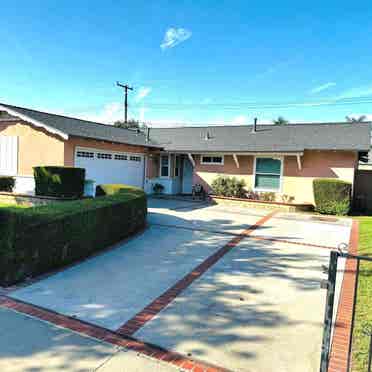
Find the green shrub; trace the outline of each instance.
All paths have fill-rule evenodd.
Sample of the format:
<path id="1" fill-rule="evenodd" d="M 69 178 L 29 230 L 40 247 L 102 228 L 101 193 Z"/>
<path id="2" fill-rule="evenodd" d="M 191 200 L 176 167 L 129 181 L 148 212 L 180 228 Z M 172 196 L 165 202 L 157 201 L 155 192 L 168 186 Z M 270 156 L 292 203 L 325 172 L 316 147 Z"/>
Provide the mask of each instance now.
<path id="1" fill-rule="evenodd" d="M 335 179 L 315 179 L 313 182 L 313 186 L 315 205 L 315 210 L 320 213 L 324 214 L 341 215 L 346 215 L 349 213 L 351 204 L 351 184 L 347 182 L 341 180 Z"/>
<path id="2" fill-rule="evenodd" d="M 135 187 L 131 193 L 128 188 L 125 192 L 93 199 L 86 199 L 53 203 L 45 206 L 27 208 L 9 207 L 0 208 L 0 285 L 9 285 L 20 281 L 28 277 L 32 277 L 49 271 L 86 257 L 109 246 L 118 242 L 144 226 L 146 222 L 147 208 L 146 195 Z"/>
<path id="3" fill-rule="evenodd" d="M 245 184 L 244 180 L 240 180 L 235 177 L 218 176 L 213 182 L 211 186 L 214 194 L 216 195 L 230 197 L 242 198 L 246 196 L 246 191 L 244 188 Z"/>
<path id="4" fill-rule="evenodd" d="M 84 191 L 85 173 L 85 169 L 81 168 L 54 166 L 41 166 L 39 167 L 34 167 L 35 189 L 36 195 L 58 197 L 75 198 L 79 198 L 83 196 Z"/>
<path id="5" fill-rule="evenodd" d="M 143 194 L 143 190 L 140 188 L 127 185 L 123 184 L 102 184 L 96 186 L 96 196 L 104 196 L 115 195 L 119 193 L 123 194 L 124 193 L 131 193 L 129 194 L 136 193 Z"/>
<path id="6" fill-rule="evenodd" d="M 265 201 L 270 202 L 274 202 L 276 200 L 276 196 L 274 192 L 262 192 L 260 193 L 259 194 L 259 199 Z"/>
<path id="7" fill-rule="evenodd" d="M 11 192 L 13 191 L 15 184 L 15 178 L 10 176 L 0 176 L 0 191 Z"/>

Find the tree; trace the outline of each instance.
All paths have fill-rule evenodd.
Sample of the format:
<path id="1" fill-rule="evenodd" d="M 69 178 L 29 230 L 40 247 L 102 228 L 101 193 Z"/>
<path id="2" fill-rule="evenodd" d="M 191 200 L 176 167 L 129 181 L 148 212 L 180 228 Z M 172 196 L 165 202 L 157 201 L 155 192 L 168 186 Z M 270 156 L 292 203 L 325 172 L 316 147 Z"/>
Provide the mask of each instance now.
<path id="1" fill-rule="evenodd" d="M 362 115 L 358 117 L 356 117 L 346 116 L 346 118 L 347 122 L 352 123 L 360 123 L 365 122 L 367 118 L 366 115 Z"/>
<path id="2" fill-rule="evenodd" d="M 133 119 L 129 119 L 126 124 L 124 121 L 120 120 L 114 122 L 114 125 L 117 127 L 127 129 L 136 129 L 143 130 L 147 127 L 145 123 L 139 124 L 141 123 L 137 120 Z"/>
<path id="3" fill-rule="evenodd" d="M 285 117 L 279 116 L 278 118 L 273 120 L 273 124 L 276 125 L 285 125 L 289 124 L 289 121 L 284 118 Z"/>

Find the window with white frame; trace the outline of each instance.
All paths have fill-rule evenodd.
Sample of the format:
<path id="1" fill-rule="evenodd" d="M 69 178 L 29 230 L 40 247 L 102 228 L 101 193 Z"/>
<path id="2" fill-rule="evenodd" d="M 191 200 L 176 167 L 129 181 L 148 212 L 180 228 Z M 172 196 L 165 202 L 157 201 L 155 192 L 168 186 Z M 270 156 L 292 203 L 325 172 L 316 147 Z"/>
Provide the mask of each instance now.
<path id="1" fill-rule="evenodd" d="M 97 156 L 98 159 L 112 159 L 112 154 L 108 153 L 98 153 Z"/>
<path id="2" fill-rule="evenodd" d="M 255 190 L 270 191 L 279 191 L 281 187 L 282 163 L 282 158 L 256 157 L 255 160 L 255 177 L 254 184 Z"/>
<path id="3" fill-rule="evenodd" d="M 94 158 L 94 154 L 93 152 L 83 151 L 77 151 L 77 157 L 93 158 Z"/>
<path id="4" fill-rule="evenodd" d="M 224 158 L 223 156 L 213 155 L 202 155 L 201 158 L 201 164 L 206 165 L 223 165 L 224 163 Z"/>
<path id="5" fill-rule="evenodd" d="M 169 155 L 161 155 L 160 160 L 160 176 L 163 177 L 169 177 L 169 166 L 170 164 L 169 159 Z"/>

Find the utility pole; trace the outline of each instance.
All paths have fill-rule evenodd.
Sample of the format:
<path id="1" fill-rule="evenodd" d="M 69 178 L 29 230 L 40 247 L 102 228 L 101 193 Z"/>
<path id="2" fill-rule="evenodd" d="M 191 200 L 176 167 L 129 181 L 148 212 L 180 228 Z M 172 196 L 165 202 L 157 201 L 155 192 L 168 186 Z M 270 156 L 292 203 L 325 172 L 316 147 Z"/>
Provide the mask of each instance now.
<path id="1" fill-rule="evenodd" d="M 127 124 L 127 120 L 128 104 L 128 90 L 133 91 L 133 88 L 128 86 L 127 84 L 122 84 L 117 81 L 116 85 L 119 87 L 123 88 L 125 92 L 124 110 L 124 123 Z"/>

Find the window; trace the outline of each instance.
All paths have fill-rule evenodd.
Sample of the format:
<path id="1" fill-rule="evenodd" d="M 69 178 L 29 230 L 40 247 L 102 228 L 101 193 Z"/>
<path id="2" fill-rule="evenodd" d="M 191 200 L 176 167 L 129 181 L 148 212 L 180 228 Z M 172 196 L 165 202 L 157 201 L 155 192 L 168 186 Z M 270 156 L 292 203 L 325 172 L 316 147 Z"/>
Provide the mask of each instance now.
<path id="1" fill-rule="evenodd" d="M 117 160 L 127 160 L 127 156 L 126 155 L 116 154 L 115 153 L 114 159 Z"/>
<path id="2" fill-rule="evenodd" d="M 179 177 L 180 171 L 180 158 L 179 156 L 175 156 L 175 162 L 174 175 L 175 177 Z"/>
<path id="3" fill-rule="evenodd" d="M 224 157 L 222 156 L 212 156 L 214 155 L 208 156 L 210 155 L 206 156 L 203 155 L 201 158 L 201 164 L 210 165 L 223 165 L 224 163 Z"/>
<path id="4" fill-rule="evenodd" d="M 112 159 L 112 155 L 108 153 L 98 153 L 97 156 L 100 159 Z"/>
<path id="5" fill-rule="evenodd" d="M 269 191 L 279 191 L 281 187 L 281 179 L 282 163 L 282 159 L 268 158 L 259 158 L 257 157 L 255 161 L 255 181 L 254 185 L 256 190 Z"/>
<path id="6" fill-rule="evenodd" d="M 130 160 L 133 161 L 141 162 L 139 161 L 141 161 L 141 157 L 137 156 L 130 156 Z"/>
<path id="7" fill-rule="evenodd" d="M 160 176 L 163 177 L 169 177 L 169 156 L 167 155 L 161 155 L 160 162 Z"/>
<path id="8" fill-rule="evenodd" d="M 77 157 L 92 158 L 94 157 L 94 153 L 93 152 L 81 151 L 77 151 Z"/>

